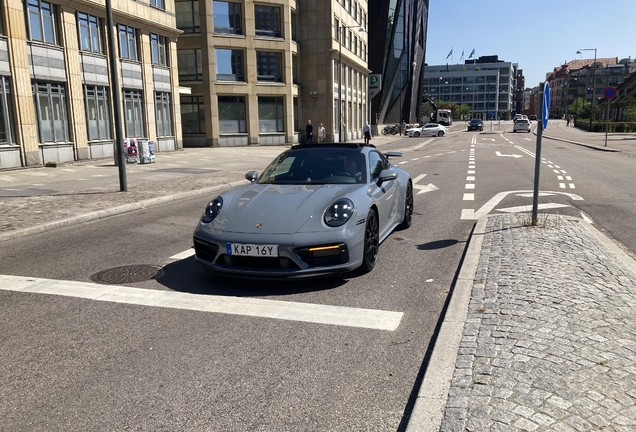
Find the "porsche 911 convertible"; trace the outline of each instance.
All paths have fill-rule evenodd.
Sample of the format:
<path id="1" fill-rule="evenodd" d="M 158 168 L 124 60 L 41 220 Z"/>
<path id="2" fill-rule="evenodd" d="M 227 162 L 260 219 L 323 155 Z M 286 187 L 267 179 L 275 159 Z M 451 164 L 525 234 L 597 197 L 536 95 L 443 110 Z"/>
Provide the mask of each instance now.
<path id="1" fill-rule="evenodd" d="M 388 158 L 403 156 L 398 152 L 381 153 L 372 145 L 356 144 L 322 144 L 293 146 L 274 159 L 260 176 L 256 171 L 247 172 L 246 177 L 251 183 L 228 191 L 214 198 L 206 205 L 193 236 L 196 260 L 208 269 L 225 276 L 249 278 L 278 279 L 312 277 L 360 270 L 364 273 L 372 270 L 376 263 L 380 244 L 396 227 L 407 228 L 412 224 L 413 208 L 413 185 L 408 172 L 391 164 Z"/>

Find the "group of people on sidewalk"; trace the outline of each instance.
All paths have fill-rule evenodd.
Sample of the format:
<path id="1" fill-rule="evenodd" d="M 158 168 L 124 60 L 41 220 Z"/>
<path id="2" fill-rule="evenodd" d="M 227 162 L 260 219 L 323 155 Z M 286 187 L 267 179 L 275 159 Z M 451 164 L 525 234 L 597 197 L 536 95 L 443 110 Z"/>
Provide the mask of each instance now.
<path id="1" fill-rule="evenodd" d="M 306 126 L 306 139 L 305 144 L 308 145 L 314 143 L 313 139 L 314 127 L 310 119 Z M 364 142 L 367 144 L 371 141 L 371 128 L 368 121 L 365 121 L 365 125 L 363 127 Z M 318 143 L 325 143 L 326 137 L 325 129 L 322 122 L 318 128 Z"/>

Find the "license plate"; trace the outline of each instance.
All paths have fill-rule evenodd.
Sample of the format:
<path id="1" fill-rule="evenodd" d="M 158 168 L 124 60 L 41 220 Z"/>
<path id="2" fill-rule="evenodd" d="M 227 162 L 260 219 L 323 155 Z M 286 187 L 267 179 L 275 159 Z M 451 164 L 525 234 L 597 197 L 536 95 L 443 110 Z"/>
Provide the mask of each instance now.
<path id="1" fill-rule="evenodd" d="M 249 244 L 227 243 L 227 255 L 244 256 L 273 257 L 278 257 L 278 245 Z"/>

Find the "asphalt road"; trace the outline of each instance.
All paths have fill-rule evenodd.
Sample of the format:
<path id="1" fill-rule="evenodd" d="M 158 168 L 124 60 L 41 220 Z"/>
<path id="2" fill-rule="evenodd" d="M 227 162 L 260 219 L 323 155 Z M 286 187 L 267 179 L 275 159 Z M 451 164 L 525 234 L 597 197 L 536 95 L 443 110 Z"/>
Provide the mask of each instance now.
<path id="1" fill-rule="evenodd" d="M 382 151 L 400 149 L 405 157 L 393 161 L 410 172 L 416 186 L 414 223 L 410 229 L 393 233 L 381 246 L 379 262 L 371 274 L 297 282 L 263 282 L 222 279 L 205 272 L 192 258 L 176 256 L 191 249 L 191 234 L 207 199 L 195 198 L 5 242 L 0 250 L 1 274 L 70 281 L 73 288 L 95 288 L 93 278 L 98 272 L 123 266 L 150 265 L 162 269 L 155 279 L 125 284 L 119 295 L 103 302 L 72 295 L 28 294 L 0 290 L 0 328 L 2 332 L 0 359 L 0 385 L 3 403 L 0 407 L 0 429 L 42 431 L 136 430 L 257 431 L 393 431 L 405 428 L 427 359 L 432 339 L 476 219 L 484 213 L 527 210 L 531 204 L 534 175 L 534 134 L 479 134 L 461 131 L 461 124 L 454 127 L 457 132 L 442 138 L 406 138 L 382 147 Z M 551 214 L 586 215 L 635 252 L 633 233 L 622 234 L 622 226 L 634 220 L 634 190 L 623 186 L 636 160 L 545 141 L 541 169 L 541 218 Z M 320 323 L 305 319 L 312 309 L 323 315 L 355 315 L 369 310 L 399 318 L 397 329 L 389 330 L 331 322 Z M 202 304 L 235 300 L 236 305 L 219 313 L 201 310 Z M 165 299 L 161 306 L 144 304 L 146 294 Z M 282 305 L 288 314 L 272 318 L 267 312 Z"/>

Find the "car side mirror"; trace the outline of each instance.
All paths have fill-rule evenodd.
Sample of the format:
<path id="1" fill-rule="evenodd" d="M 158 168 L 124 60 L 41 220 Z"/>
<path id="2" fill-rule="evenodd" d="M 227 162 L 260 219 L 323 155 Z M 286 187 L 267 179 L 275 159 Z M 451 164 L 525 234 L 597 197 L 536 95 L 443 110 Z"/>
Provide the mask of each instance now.
<path id="1" fill-rule="evenodd" d="M 379 175 L 378 180 L 378 185 L 380 185 L 384 182 L 397 179 L 398 175 L 395 171 L 390 170 L 386 169 L 388 170 L 382 170 Z"/>
<path id="2" fill-rule="evenodd" d="M 387 158 L 392 157 L 401 157 L 403 156 L 402 152 L 392 151 L 384 153 L 383 153 Z"/>
<path id="3" fill-rule="evenodd" d="M 258 178 L 258 172 L 254 170 L 246 173 L 245 178 L 251 182 L 252 183 L 254 183 Z"/>

